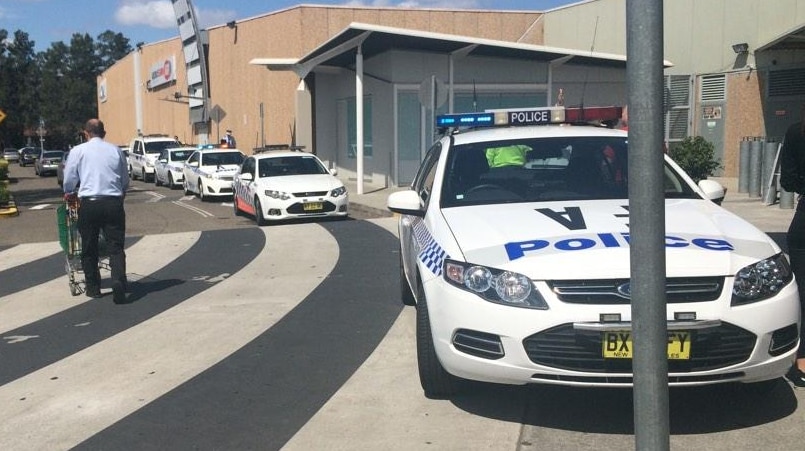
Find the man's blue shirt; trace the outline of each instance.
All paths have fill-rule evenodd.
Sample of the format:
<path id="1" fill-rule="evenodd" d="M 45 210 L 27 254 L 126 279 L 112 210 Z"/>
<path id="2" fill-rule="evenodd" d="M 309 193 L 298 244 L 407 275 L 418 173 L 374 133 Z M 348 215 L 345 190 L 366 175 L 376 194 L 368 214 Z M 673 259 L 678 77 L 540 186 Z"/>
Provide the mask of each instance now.
<path id="1" fill-rule="evenodd" d="M 123 196 L 128 188 L 129 182 L 127 163 L 123 152 L 116 146 L 96 136 L 87 142 L 77 146 L 70 151 L 64 169 L 63 189 L 65 193 L 74 193 L 78 187 L 78 197 L 106 196 Z"/>

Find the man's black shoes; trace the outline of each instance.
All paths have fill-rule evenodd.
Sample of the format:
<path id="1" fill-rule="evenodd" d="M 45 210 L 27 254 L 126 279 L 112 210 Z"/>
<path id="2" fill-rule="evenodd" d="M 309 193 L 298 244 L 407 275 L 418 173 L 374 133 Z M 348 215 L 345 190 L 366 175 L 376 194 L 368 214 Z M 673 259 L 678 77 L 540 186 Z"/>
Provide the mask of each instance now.
<path id="1" fill-rule="evenodd" d="M 97 287 L 87 286 L 86 291 L 86 295 L 92 298 L 100 298 L 103 296 L 100 291 L 101 290 Z"/>
<path id="2" fill-rule="evenodd" d="M 796 364 L 791 367 L 785 377 L 794 385 L 801 388 L 805 388 L 805 372 L 799 369 Z"/>
<path id="3" fill-rule="evenodd" d="M 125 291 L 126 289 L 125 284 L 119 281 L 115 281 L 112 285 L 113 293 L 113 302 L 116 304 L 123 304 L 127 302 Z"/>

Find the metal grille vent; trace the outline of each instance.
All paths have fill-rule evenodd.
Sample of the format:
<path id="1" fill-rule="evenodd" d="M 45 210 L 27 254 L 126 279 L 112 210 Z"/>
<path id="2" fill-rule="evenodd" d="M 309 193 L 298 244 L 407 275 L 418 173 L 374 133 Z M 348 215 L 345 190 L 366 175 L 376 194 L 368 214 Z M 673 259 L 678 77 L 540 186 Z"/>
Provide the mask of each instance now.
<path id="1" fill-rule="evenodd" d="M 769 73 L 768 97 L 774 97 L 800 96 L 805 95 L 805 68 L 771 71 Z"/>
<path id="2" fill-rule="evenodd" d="M 726 83 L 726 77 L 723 75 L 705 76 L 701 78 L 701 101 L 725 101 Z"/>

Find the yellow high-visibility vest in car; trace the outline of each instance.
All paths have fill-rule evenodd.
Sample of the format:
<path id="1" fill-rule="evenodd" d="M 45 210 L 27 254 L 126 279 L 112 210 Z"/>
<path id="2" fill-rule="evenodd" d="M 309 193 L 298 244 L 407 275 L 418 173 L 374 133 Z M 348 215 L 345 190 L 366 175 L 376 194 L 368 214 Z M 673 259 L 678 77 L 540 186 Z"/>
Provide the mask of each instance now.
<path id="1" fill-rule="evenodd" d="M 523 166 L 526 162 L 526 153 L 532 149 L 525 145 L 512 145 L 508 146 L 493 148 L 488 148 L 486 151 L 486 157 L 490 168 L 493 168 L 509 166 Z"/>

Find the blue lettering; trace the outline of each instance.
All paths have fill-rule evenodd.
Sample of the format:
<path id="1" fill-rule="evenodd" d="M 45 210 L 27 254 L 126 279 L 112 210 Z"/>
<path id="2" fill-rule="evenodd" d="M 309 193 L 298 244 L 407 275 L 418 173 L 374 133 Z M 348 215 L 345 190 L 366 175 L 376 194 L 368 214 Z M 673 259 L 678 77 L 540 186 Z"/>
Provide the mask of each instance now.
<path id="1" fill-rule="evenodd" d="M 506 251 L 510 261 L 523 257 L 526 251 L 533 251 L 545 248 L 550 244 L 548 241 L 542 240 L 535 240 L 531 241 L 508 243 L 505 245 Z"/>
<path id="2" fill-rule="evenodd" d="M 689 245 L 689 244 L 685 239 L 677 237 L 671 236 L 665 236 L 665 246 L 670 248 L 675 247 L 685 247 Z"/>
<path id="3" fill-rule="evenodd" d="M 555 242 L 539 239 L 527 241 L 505 243 L 505 250 L 510 261 L 524 257 L 526 253 L 543 250 L 551 247 L 559 251 L 571 251 L 591 249 L 596 247 L 615 248 L 629 246 L 630 233 L 620 233 L 622 239 L 613 233 L 599 233 L 595 235 L 566 238 Z M 734 246 L 726 240 L 711 238 L 693 238 L 689 240 L 682 237 L 667 235 L 665 241 L 665 248 L 684 248 L 692 245 L 706 250 L 717 251 L 734 251 Z"/>
<path id="4" fill-rule="evenodd" d="M 555 245 L 556 248 L 560 250 L 581 250 L 588 249 L 595 246 L 596 244 L 595 240 L 584 238 L 572 238 L 566 240 L 558 241 Z"/>
<path id="5" fill-rule="evenodd" d="M 699 238 L 691 240 L 693 244 L 704 249 L 718 251 L 729 251 L 734 250 L 734 247 L 728 242 L 724 240 L 715 239 Z"/>
<path id="6" fill-rule="evenodd" d="M 614 236 L 613 234 L 609 233 L 601 233 L 603 234 L 598 234 L 598 236 L 601 240 L 605 247 L 620 247 L 620 244 Z"/>

